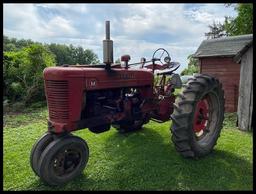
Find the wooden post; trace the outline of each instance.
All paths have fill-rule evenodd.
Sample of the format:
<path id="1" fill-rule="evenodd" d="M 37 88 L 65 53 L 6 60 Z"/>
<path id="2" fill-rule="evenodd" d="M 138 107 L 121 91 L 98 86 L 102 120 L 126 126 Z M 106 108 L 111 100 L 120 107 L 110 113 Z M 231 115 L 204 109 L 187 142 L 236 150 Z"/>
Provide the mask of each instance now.
<path id="1" fill-rule="evenodd" d="M 240 78 L 239 91 L 238 108 L 237 112 L 238 118 L 238 128 L 242 130 L 248 131 L 252 130 L 252 122 L 253 102 L 253 48 L 252 45 L 242 57 L 241 60 Z"/>

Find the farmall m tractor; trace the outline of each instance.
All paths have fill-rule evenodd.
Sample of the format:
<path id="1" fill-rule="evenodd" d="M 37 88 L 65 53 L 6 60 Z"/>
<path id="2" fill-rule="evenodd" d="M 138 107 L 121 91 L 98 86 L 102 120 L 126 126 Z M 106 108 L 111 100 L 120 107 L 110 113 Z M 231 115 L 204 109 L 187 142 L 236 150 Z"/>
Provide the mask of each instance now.
<path id="1" fill-rule="evenodd" d="M 172 134 L 171 139 L 177 151 L 184 157 L 197 158 L 204 156 L 213 150 L 221 131 L 224 115 L 224 94 L 221 83 L 216 79 L 208 75 L 197 74 L 184 85 L 182 85 L 179 75 L 173 72 L 179 68 L 179 63 L 172 62 L 169 53 L 163 48 L 157 49 L 150 60 L 143 58 L 140 63 L 129 64 L 130 55 L 121 56 L 121 64 L 113 64 L 113 42 L 110 38 L 110 23 L 106 20 L 106 40 L 103 40 L 103 64 L 93 65 L 67 65 L 45 68 L 44 73 L 45 92 L 49 111 L 48 130 L 33 146 L 30 159 L 32 169 L 42 180 L 51 185 L 59 185 L 67 182 L 78 176 L 84 169 L 88 161 L 89 155 L 89 149 L 87 143 L 79 137 L 71 134 L 72 131 L 88 128 L 92 133 L 100 133 L 110 130 L 111 126 L 121 133 L 129 132 L 141 129 L 143 125 L 151 120 L 161 123 L 172 120 L 171 130 Z M 182 87 L 181 92 L 175 98 L 174 89 Z M 138 68 L 134 68 L 137 64 Z"/>

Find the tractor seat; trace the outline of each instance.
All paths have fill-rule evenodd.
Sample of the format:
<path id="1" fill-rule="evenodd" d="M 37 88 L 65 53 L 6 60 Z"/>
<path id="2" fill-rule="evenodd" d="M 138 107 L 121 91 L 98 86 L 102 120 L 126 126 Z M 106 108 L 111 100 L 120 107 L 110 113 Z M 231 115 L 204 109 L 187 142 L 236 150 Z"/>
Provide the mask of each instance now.
<path id="1" fill-rule="evenodd" d="M 171 66 L 170 64 L 171 68 L 166 69 L 162 70 L 159 70 L 155 73 L 158 75 L 170 75 L 176 70 L 179 68 L 180 64 L 179 62 L 170 62 Z"/>

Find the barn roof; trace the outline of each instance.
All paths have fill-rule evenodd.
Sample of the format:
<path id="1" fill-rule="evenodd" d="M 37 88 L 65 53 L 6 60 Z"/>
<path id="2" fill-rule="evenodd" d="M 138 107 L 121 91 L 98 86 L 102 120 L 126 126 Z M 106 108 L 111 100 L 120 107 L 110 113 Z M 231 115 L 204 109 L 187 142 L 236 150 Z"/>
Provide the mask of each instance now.
<path id="1" fill-rule="evenodd" d="M 243 54 L 253 42 L 253 36 L 252 34 L 249 34 L 245 35 L 235 36 L 220 38 L 212 39 L 208 40 L 204 40 L 199 47 L 193 56 L 193 57 L 198 58 L 204 57 L 221 56 L 233 56 L 236 58 L 240 58 L 241 54 Z"/>

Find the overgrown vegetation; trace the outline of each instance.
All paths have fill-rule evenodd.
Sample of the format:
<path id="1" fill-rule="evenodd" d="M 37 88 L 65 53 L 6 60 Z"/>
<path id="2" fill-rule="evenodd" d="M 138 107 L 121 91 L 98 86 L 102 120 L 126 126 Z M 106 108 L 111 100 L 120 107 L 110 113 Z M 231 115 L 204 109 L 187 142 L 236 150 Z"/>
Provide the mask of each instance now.
<path id="1" fill-rule="evenodd" d="M 47 119 L 48 113 L 46 108 L 39 109 L 28 109 L 22 114 L 10 114 L 4 115 L 3 144 L 3 189 L 6 190 L 114 190 L 252 190 L 253 186 L 253 151 L 252 134 L 240 131 L 235 127 L 236 113 L 229 114 L 225 114 L 224 129 L 212 154 L 198 160 L 186 159 L 182 158 L 176 151 L 173 144 L 170 139 L 171 134 L 170 129 L 170 122 L 162 124 L 151 122 L 144 126 L 143 130 L 123 135 L 118 133 L 113 127 L 110 131 L 100 134 L 93 134 L 86 129 L 72 133 L 81 137 L 86 140 L 90 149 L 90 156 L 88 164 L 82 175 L 65 185 L 57 187 L 51 187 L 46 185 L 35 175 L 30 167 L 29 158 L 31 149 L 36 140 L 47 130 Z"/>
<path id="2" fill-rule="evenodd" d="M 23 101 L 25 105 L 29 102 L 41 101 L 44 99 L 43 80 L 43 73 L 44 68 L 55 65 L 54 55 L 48 50 L 40 44 L 31 44 L 31 45 L 20 50 L 16 51 L 4 52 L 3 68 L 4 88 L 4 97 L 6 101 L 8 100 L 12 102 L 19 101 Z"/>
<path id="3" fill-rule="evenodd" d="M 19 39 L 21 40 L 14 38 L 10 38 L 6 36 L 4 36 L 3 49 L 4 52 L 8 52 L 12 51 L 14 52 L 19 51 L 34 44 L 41 45 L 50 51 L 55 57 L 55 65 L 72 64 L 72 65 L 77 64 L 94 64 L 99 63 L 99 60 L 97 56 L 92 50 L 88 49 L 84 49 L 84 48 L 80 46 L 76 47 L 71 44 L 69 45 L 52 43 L 50 44 L 43 44 L 39 42 L 35 42 L 31 40 Z"/>
<path id="4" fill-rule="evenodd" d="M 15 38 L 9 38 L 4 35 L 3 50 L 3 82 L 4 86 L 3 95 L 3 99 L 4 111 L 9 111 L 10 109 L 21 110 L 32 103 L 40 103 L 44 104 L 45 98 L 43 83 L 43 71 L 46 67 L 65 64 L 92 64 L 100 62 L 95 54 L 91 50 L 80 47 L 75 47 L 72 45 L 66 45 L 51 43 L 53 44 L 44 44 L 30 40 L 23 40 L 25 39 L 18 40 Z"/>

